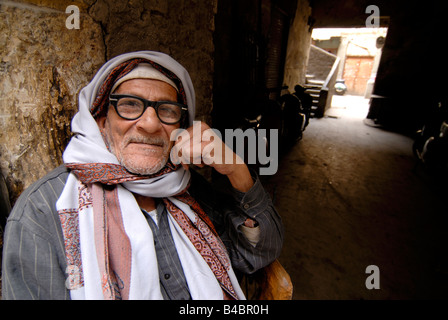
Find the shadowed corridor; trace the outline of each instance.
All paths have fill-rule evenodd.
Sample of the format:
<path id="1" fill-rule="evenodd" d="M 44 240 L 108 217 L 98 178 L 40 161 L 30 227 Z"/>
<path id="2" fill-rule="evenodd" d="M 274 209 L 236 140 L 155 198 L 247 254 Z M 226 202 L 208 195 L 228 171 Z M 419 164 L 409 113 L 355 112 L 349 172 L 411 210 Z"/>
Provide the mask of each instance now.
<path id="1" fill-rule="evenodd" d="M 365 125 L 363 121 L 368 110 L 368 100 L 355 96 L 334 96 L 332 107 L 322 119 L 312 119 L 301 140 L 281 159 L 278 172 L 273 176 L 264 176 L 264 183 L 273 195 L 275 204 L 285 224 L 285 242 L 280 261 L 291 276 L 294 287 L 293 299 L 427 299 L 448 297 L 445 289 L 448 278 L 448 266 L 446 262 L 447 227 L 446 188 L 441 177 L 430 177 L 412 155 L 412 138 Z M 365 282 L 368 276 L 365 269 L 370 265 L 377 265 L 380 271 L 380 289 L 367 290 Z"/>

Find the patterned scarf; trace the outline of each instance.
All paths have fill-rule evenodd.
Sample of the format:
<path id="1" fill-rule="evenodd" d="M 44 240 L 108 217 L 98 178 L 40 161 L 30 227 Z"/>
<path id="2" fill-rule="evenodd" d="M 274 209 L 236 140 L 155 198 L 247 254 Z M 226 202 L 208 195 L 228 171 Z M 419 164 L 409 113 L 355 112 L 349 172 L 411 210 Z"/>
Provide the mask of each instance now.
<path id="1" fill-rule="evenodd" d="M 149 176 L 144 176 L 132 174 L 119 164 L 115 157 L 111 155 L 103 143 L 99 143 L 99 132 L 97 128 L 90 129 L 87 122 L 82 132 L 72 139 L 64 154 L 64 160 L 71 173 L 57 205 L 64 236 L 69 278 L 67 284 L 74 298 L 98 297 L 99 285 L 104 299 L 122 299 L 152 297 L 159 297 L 157 276 L 147 279 L 148 267 L 156 265 L 153 245 L 148 244 L 148 239 L 152 239 L 150 228 L 142 225 L 142 214 L 137 205 L 132 193 L 163 199 L 170 219 L 171 229 L 186 277 L 188 285 L 198 288 L 193 290 L 199 298 L 208 298 L 200 295 L 201 289 L 211 284 L 206 275 L 201 278 L 197 278 L 198 269 L 208 266 L 209 272 L 203 269 L 198 273 L 203 274 L 211 272 L 222 291 L 222 299 L 245 299 L 233 271 L 225 248 L 211 221 L 193 197 L 188 193 L 189 173 L 179 166 L 174 166 L 169 162 L 159 173 Z M 104 114 L 110 89 L 115 81 L 129 72 L 142 61 L 149 62 L 160 69 L 177 84 L 184 101 L 188 100 L 183 88 L 183 84 L 175 74 L 148 59 L 137 58 L 125 61 L 116 65 L 105 79 L 89 109 L 89 116 L 80 109 L 80 117 L 87 121 Z M 83 287 L 86 283 L 90 283 L 81 295 L 77 290 Z M 175 186 L 174 190 L 164 190 L 166 185 Z M 112 159 L 106 163 L 100 162 L 102 158 Z M 144 284 L 154 287 L 155 294 Z M 93 156 L 87 150 L 98 150 Z M 131 232 L 134 228 L 140 232 Z M 141 252 L 149 252 L 145 256 Z"/>
<path id="2" fill-rule="evenodd" d="M 121 216 L 117 190 L 114 185 L 125 182 L 154 178 L 158 177 L 177 169 L 171 163 L 158 173 L 151 176 L 145 176 L 133 175 L 120 166 L 108 164 L 65 164 L 86 187 L 85 191 L 91 194 L 94 212 L 95 236 L 95 243 L 98 257 L 105 257 L 99 261 L 99 266 L 102 271 L 102 285 L 105 298 L 110 299 L 129 299 L 130 276 L 131 270 L 130 257 L 131 245 L 125 230 Z M 238 299 L 227 272 L 230 266 L 225 248 L 211 221 L 193 197 L 186 190 L 173 197 L 186 204 L 196 213 L 199 219 L 193 221 L 167 197 L 163 201 L 169 213 L 171 214 L 209 266 L 220 284 L 225 294 L 225 298 L 232 299 Z M 103 185 L 111 186 L 113 187 L 104 187 Z"/>

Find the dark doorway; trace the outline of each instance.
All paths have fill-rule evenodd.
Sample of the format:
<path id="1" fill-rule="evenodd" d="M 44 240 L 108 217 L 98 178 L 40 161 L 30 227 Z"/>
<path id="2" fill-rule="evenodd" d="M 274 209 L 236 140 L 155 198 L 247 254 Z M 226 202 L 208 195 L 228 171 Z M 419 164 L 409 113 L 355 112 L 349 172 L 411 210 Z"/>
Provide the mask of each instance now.
<path id="1" fill-rule="evenodd" d="M 216 17 L 215 48 L 214 105 L 212 116 L 213 127 L 219 130 L 238 127 L 238 120 L 244 117 L 252 117 L 266 107 L 267 98 L 274 99 L 279 96 L 283 80 L 287 41 L 291 16 L 275 1 L 252 0 L 250 1 L 219 1 L 218 6 L 218 12 Z"/>

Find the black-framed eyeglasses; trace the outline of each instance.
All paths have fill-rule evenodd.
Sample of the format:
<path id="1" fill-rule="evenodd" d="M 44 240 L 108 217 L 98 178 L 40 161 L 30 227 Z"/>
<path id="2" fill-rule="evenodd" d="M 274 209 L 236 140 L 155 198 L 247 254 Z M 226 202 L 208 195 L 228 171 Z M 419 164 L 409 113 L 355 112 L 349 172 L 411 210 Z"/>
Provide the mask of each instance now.
<path id="1" fill-rule="evenodd" d="M 128 120 L 135 120 L 141 117 L 148 107 L 154 108 L 159 119 L 162 123 L 170 125 L 179 123 L 183 118 L 188 108 L 186 105 L 177 102 L 169 101 L 150 101 L 137 96 L 124 94 L 111 94 L 109 98 L 110 103 L 113 105 L 118 115 L 122 118 Z"/>

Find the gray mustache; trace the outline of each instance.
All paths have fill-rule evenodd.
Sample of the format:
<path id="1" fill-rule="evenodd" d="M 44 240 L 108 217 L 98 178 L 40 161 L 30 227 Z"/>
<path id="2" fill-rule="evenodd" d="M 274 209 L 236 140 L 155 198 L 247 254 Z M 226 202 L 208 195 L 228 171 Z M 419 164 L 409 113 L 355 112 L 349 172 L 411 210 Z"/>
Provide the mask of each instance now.
<path id="1" fill-rule="evenodd" d="M 127 145 L 130 143 L 141 143 L 158 146 L 165 147 L 169 144 L 167 140 L 160 137 L 155 137 L 135 136 L 131 136 L 126 139 L 125 144 Z"/>

